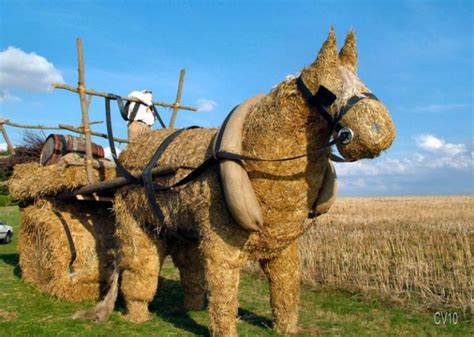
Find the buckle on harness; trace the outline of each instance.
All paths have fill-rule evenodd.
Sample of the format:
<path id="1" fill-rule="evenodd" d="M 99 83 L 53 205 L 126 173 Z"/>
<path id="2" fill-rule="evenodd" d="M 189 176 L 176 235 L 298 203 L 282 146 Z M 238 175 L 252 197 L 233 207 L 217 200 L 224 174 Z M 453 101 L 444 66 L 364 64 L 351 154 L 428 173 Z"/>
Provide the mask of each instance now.
<path id="1" fill-rule="evenodd" d="M 347 127 L 344 127 L 340 129 L 338 133 L 338 138 L 342 138 L 341 142 L 343 145 L 347 145 L 348 144 L 353 140 L 354 136 L 354 134 L 352 130 L 351 129 Z"/>

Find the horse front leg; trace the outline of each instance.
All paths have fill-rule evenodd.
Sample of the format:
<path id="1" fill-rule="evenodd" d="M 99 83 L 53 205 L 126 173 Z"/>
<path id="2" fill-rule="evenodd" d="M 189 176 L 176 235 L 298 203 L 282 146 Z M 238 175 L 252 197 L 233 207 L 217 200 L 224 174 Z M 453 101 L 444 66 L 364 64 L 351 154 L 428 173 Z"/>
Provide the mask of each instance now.
<path id="1" fill-rule="evenodd" d="M 300 272 L 298 248 L 297 241 L 286 248 L 276 257 L 272 259 L 260 261 L 261 266 L 269 281 L 270 285 L 270 297 L 275 330 L 280 333 L 296 333 L 298 330 L 297 326 L 298 318 L 298 311 L 300 287 Z"/>
<path id="2" fill-rule="evenodd" d="M 208 295 L 209 319 L 210 319 L 209 326 L 212 336 L 237 336 L 238 286 L 239 288 L 240 269 L 245 261 L 243 252 L 238 248 L 225 243 L 221 238 L 215 235 L 210 235 L 203 239 L 202 246 Z"/>

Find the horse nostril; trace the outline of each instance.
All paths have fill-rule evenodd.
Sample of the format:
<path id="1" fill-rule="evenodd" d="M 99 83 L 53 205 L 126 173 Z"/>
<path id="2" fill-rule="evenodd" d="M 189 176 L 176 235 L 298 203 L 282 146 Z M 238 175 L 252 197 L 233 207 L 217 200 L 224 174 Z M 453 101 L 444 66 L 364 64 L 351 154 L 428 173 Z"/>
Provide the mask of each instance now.
<path id="1" fill-rule="evenodd" d="M 371 126 L 372 131 L 378 134 L 378 132 L 379 134 L 381 129 L 378 123 L 373 123 Z"/>

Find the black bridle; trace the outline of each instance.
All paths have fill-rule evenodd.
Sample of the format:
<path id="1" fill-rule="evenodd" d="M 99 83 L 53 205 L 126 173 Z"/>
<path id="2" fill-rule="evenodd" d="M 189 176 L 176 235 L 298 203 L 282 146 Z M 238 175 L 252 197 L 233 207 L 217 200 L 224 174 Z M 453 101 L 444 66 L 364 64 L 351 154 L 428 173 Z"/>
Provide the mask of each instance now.
<path id="1" fill-rule="evenodd" d="M 301 76 L 296 79 L 296 84 L 298 89 L 307 103 L 308 104 L 315 107 L 320 115 L 325 119 L 328 125 L 328 129 L 330 136 L 335 130 L 338 136 L 327 144 L 331 146 L 340 143 L 344 145 L 348 144 L 354 139 L 354 133 L 350 128 L 343 126 L 340 122 L 342 118 L 355 104 L 364 99 L 368 99 L 379 100 L 373 93 L 361 93 L 353 96 L 338 110 L 333 117 L 327 110 L 336 100 L 337 96 L 321 84 L 316 94 L 313 94 L 304 82 Z M 332 155 L 331 156 L 332 161 L 342 162 L 346 161 L 345 159 Z"/>

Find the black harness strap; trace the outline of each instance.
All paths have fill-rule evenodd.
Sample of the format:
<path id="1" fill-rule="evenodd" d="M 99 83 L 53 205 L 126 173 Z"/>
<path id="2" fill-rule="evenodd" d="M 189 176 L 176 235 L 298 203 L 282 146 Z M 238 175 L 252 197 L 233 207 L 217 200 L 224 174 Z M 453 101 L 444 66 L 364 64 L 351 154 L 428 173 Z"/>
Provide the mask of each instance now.
<path id="1" fill-rule="evenodd" d="M 120 96 L 109 94 L 110 95 L 115 99 L 117 100 L 118 104 L 119 110 L 123 119 L 126 121 L 134 121 L 140 107 L 141 103 L 129 101 L 124 105 L 122 100 Z M 151 108 L 152 113 L 159 123 L 162 128 L 167 128 L 156 108 L 152 103 Z M 135 104 L 132 111 L 129 118 L 128 114 L 129 108 L 132 103 L 136 103 Z"/>
<path id="2" fill-rule="evenodd" d="M 185 131 L 189 129 L 198 128 L 195 126 L 191 127 L 177 130 L 166 137 L 157 149 L 147 165 L 144 169 L 142 175 L 142 181 L 148 201 L 149 201 L 155 214 L 162 224 L 164 222 L 165 218 L 158 204 L 153 184 L 152 175 L 152 170 L 155 166 L 158 161 L 171 143 L 175 139 L 181 134 Z"/>
<path id="3" fill-rule="evenodd" d="M 110 97 L 117 100 L 118 107 L 122 117 L 125 121 L 127 121 L 129 120 L 128 115 L 128 109 L 130 105 L 128 101 L 124 108 L 124 106 L 123 101 L 120 96 L 115 95 L 113 94 L 109 94 Z M 106 97 L 106 101 L 107 99 L 109 97 Z"/>
<path id="4" fill-rule="evenodd" d="M 355 95 L 350 98 L 347 102 L 338 112 L 335 118 L 335 120 L 340 121 L 341 118 L 356 104 L 360 101 L 367 98 L 378 101 L 378 99 L 374 94 L 370 93 L 362 93 L 359 95 Z"/>
<path id="5" fill-rule="evenodd" d="M 194 180 L 204 173 L 208 168 L 213 166 L 219 162 L 219 161 L 212 156 L 208 158 L 196 168 L 195 168 L 186 176 L 177 182 L 171 185 L 163 185 L 155 183 L 154 185 L 154 189 L 158 191 L 168 190 L 177 187 L 184 185 Z"/>
<path id="6" fill-rule="evenodd" d="M 336 123 L 334 119 L 331 115 L 325 108 L 328 107 L 336 100 L 336 96 L 329 90 L 325 87 L 321 85 L 318 90 L 316 94 L 313 95 L 309 89 L 305 84 L 300 76 L 296 81 L 297 87 L 304 98 L 308 104 L 316 107 L 318 111 L 321 115 L 327 122 L 331 130 L 336 128 Z"/>
<path id="7" fill-rule="evenodd" d="M 133 184 L 141 184 L 141 181 L 132 175 L 120 162 L 118 158 L 115 146 L 113 134 L 111 115 L 110 99 L 114 98 L 117 100 L 119 108 L 122 112 L 123 104 L 122 99 L 118 96 L 111 94 L 109 94 L 110 97 L 105 97 L 106 113 L 106 120 L 109 145 L 111 149 L 112 156 L 115 163 L 118 174 L 123 177 L 128 181 Z"/>
<path id="8" fill-rule="evenodd" d="M 373 93 L 362 93 L 351 97 L 343 107 L 336 113 L 334 117 L 328 112 L 326 108 L 333 104 L 336 98 L 336 96 L 328 89 L 321 85 L 316 94 L 313 95 L 300 76 L 296 81 L 297 87 L 308 104 L 315 106 L 320 114 L 327 122 L 330 128 L 330 132 L 335 131 L 339 131 L 344 128 L 340 123 L 340 121 L 345 114 L 356 104 L 360 101 L 367 98 L 379 101 L 378 99 Z"/>
<path id="9" fill-rule="evenodd" d="M 69 273 L 72 274 L 74 273 L 74 267 L 73 265 L 77 257 L 77 254 L 73 238 L 71 232 L 71 231 L 66 221 L 62 215 L 57 210 L 53 210 L 54 213 L 62 224 L 68 243 L 71 254 L 69 265 Z"/>
<path id="10" fill-rule="evenodd" d="M 156 105 L 152 105 L 152 112 L 160 124 L 160 125 L 162 128 L 166 128 L 166 126 L 158 112 L 155 106 Z"/>
<path id="11" fill-rule="evenodd" d="M 134 106 L 130 115 L 127 119 L 127 120 L 131 122 L 135 120 L 137 114 L 140 107 L 140 103 L 134 102 Z M 129 108 L 132 103 L 131 101 L 128 101 L 125 106 L 125 113 L 128 113 L 129 109 Z M 123 115 L 122 111 L 121 114 Z"/>

